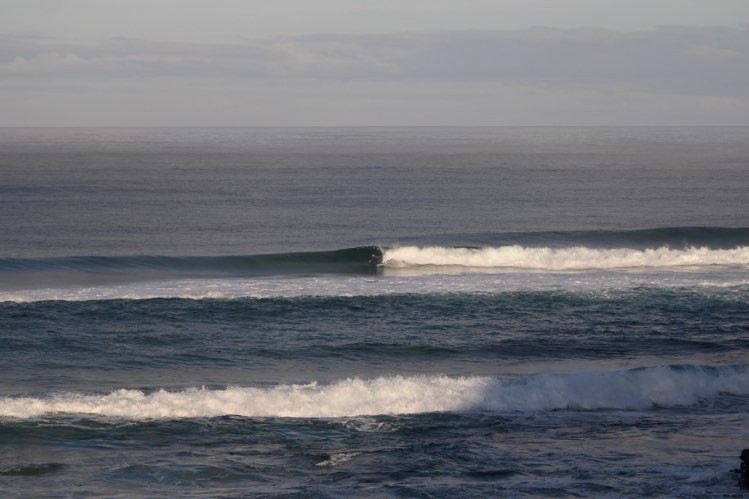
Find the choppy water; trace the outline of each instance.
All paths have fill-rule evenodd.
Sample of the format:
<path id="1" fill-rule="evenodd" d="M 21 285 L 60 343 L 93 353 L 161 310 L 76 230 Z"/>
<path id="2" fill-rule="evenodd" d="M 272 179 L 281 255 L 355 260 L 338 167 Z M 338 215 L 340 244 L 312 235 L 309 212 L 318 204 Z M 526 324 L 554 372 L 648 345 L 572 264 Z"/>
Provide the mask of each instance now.
<path id="1" fill-rule="evenodd" d="M 698 496 L 736 493 L 738 453 L 749 445 L 749 180 L 749 128 L 582 129 L 478 129 L 5 129 L 0 132 L 0 372 L 0 489 L 9 496 L 437 496 Z"/>

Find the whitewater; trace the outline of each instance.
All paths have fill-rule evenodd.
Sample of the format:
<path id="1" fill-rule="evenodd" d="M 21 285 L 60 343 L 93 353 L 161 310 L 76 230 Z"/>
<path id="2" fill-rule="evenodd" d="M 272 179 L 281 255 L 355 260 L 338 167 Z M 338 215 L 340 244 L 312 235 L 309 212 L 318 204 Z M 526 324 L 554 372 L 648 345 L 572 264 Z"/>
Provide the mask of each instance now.
<path id="1" fill-rule="evenodd" d="M 370 379 L 351 378 L 329 385 L 320 385 L 315 382 L 304 385 L 281 385 L 270 388 L 230 387 L 218 390 L 207 390 L 203 387 L 173 392 L 162 390 L 148 393 L 138 390 L 121 389 L 105 395 L 59 393 L 43 398 L 13 397 L 0 398 L 0 417 L 29 418 L 58 413 L 102 416 L 135 419 L 163 419 L 230 416 L 263 417 L 326 418 L 352 416 L 400 415 L 438 412 L 525 411 L 618 409 L 623 410 L 644 410 L 656 407 L 687 407 L 699 404 L 714 404 L 719 397 L 749 395 L 749 366 L 704 367 L 660 366 L 642 369 L 610 372 L 544 373 L 522 378 L 502 379 L 484 377 L 400 376 Z"/>
<path id="2" fill-rule="evenodd" d="M 725 265 L 745 266 L 749 265 L 749 245 L 731 249 L 714 249 L 707 247 L 691 247 L 684 249 L 674 249 L 666 247 L 652 248 L 642 250 L 626 248 L 603 249 L 580 247 L 558 248 L 530 248 L 517 245 L 492 248 L 467 248 L 417 247 L 411 246 L 388 249 L 384 252 L 383 265 L 387 268 L 392 267 L 396 268 L 418 266 L 454 266 L 474 268 L 565 270 L 620 269 L 629 268 Z"/>

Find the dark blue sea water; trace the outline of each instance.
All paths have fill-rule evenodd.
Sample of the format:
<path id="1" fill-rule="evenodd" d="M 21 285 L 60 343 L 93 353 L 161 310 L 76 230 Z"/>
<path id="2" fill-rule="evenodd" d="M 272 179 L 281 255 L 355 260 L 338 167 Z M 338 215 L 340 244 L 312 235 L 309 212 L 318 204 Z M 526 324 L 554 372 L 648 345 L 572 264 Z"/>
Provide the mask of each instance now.
<path id="1" fill-rule="evenodd" d="M 276 497 L 719 496 L 737 493 L 738 454 L 749 442 L 749 128 L 600 128 L 18 129 L 0 129 L 0 491 L 3 497 Z"/>

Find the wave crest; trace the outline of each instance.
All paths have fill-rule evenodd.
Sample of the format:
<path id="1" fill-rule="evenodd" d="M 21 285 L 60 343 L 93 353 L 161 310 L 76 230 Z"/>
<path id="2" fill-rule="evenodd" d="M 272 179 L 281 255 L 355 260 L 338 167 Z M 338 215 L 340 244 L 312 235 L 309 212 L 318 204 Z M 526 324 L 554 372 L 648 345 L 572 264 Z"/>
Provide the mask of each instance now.
<path id="1" fill-rule="evenodd" d="M 232 415 L 251 417 L 305 417 L 310 418 L 439 412 L 579 410 L 610 409 L 647 409 L 656 406 L 666 407 L 691 406 L 725 393 L 742 396 L 749 395 L 749 370 L 744 366 L 715 367 L 705 366 L 660 366 L 656 367 L 613 372 L 545 373 L 519 378 L 424 376 L 398 376 L 369 379 L 351 378 L 328 385 L 279 385 L 271 388 L 231 387 L 219 390 L 191 389 L 175 392 L 161 390 L 148 394 L 138 390 L 121 389 L 105 395 L 91 395 L 72 393 L 54 394 L 45 398 L 17 397 L 0 397 L 0 417 L 27 418 L 53 413 L 89 414 L 134 419 L 159 419 L 209 417 Z"/>

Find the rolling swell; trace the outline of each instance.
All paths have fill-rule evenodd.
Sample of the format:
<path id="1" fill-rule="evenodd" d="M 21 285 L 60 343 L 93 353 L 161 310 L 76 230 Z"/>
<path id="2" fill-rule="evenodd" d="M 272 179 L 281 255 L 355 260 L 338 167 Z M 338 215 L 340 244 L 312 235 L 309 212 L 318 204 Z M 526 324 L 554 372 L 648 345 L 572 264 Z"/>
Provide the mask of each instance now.
<path id="1" fill-rule="evenodd" d="M 327 365 L 325 376 L 340 367 L 362 374 L 368 365 L 400 371 L 406 366 L 451 373 L 463 372 L 464 361 L 470 361 L 470 371 L 496 368 L 500 362 L 578 360 L 606 361 L 655 355 L 661 358 L 717 354 L 740 357 L 749 344 L 749 290 L 670 290 L 652 289 L 574 293 L 569 291 L 434 294 L 288 298 L 111 300 L 66 302 L 0 303 L 0 361 L 32 373 L 50 372 L 58 387 L 69 374 L 66 367 L 91 358 L 77 372 L 102 368 L 134 372 L 140 369 L 240 367 L 247 369 L 291 361 Z M 221 373 L 217 381 L 242 383 L 244 378 L 229 380 Z M 6 385 L 13 386 L 9 372 L 5 374 Z"/>

